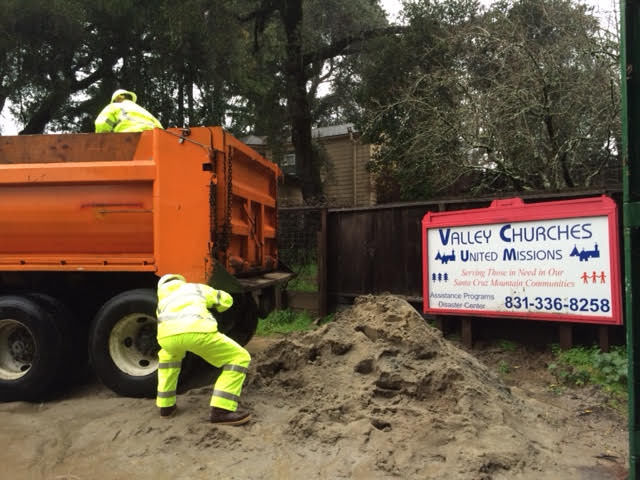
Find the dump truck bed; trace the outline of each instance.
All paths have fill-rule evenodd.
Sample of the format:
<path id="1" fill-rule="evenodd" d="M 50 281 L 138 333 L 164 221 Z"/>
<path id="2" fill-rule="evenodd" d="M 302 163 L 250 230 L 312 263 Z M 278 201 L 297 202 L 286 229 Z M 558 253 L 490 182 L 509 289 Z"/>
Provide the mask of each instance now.
<path id="1" fill-rule="evenodd" d="M 277 270 L 277 183 L 280 169 L 219 127 L 199 127 L 188 130 L 179 129 L 155 130 L 137 133 L 41 135 L 0 137 L 0 265 L 0 270 L 148 271 L 157 273 L 180 272 L 192 281 L 208 282 L 217 264 L 234 276 L 251 278 Z"/>

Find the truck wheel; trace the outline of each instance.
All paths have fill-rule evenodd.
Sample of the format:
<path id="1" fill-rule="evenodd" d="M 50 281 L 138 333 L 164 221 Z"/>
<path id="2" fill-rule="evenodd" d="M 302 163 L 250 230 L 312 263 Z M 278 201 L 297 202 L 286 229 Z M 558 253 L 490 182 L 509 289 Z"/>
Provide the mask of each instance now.
<path id="1" fill-rule="evenodd" d="M 212 312 L 218 323 L 219 331 L 224 334 L 230 337 L 243 346 L 249 342 L 255 333 L 258 323 L 258 308 L 251 294 L 246 294 L 242 295 L 234 295 L 234 304 L 230 309 L 222 313 Z"/>
<path id="2" fill-rule="evenodd" d="M 139 289 L 124 292 L 110 299 L 103 305 L 94 318 L 89 335 L 89 355 L 96 374 L 103 384 L 120 395 L 134 397 L 155 397 L 157 389 L 157 375 L 158 359 L 157 354 L 160 348 L 156 340 L 157 328 L 157 320 L 156 316 L 157 296 L 153 290 Z"/>
<path id="3" fill-rule="evenodd" d="M 56 324 L 55 319 L 31 299 L 17 296 L 0 296 L 0 401 L 27 400 L 40 400 L 51 394 L 57 387 L 56 380 L 62 372 L 63 365 L 64 339 L 67 333 Z"/>

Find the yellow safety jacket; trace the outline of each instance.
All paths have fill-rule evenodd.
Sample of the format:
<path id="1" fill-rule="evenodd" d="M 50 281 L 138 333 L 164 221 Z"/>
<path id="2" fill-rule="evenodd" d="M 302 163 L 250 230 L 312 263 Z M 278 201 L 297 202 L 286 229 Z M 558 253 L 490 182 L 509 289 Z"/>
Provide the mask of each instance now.
<path id="1" fill-rule="evenodd" d="M 102 110 L 95 121 L 95 130 L 98 133 L 113 132 L 139 132 L 156 128 L 163 128 L 160 122 L 149 112 L 131 100 L 125 99 L 124 101 L 111 103 Z"/>
<path id="2" fill-rule="evenodd" d="M 215 307 L 218 312 L 223 312 L 232 306 L 233 300 L 231 295 L 221 290 L 217 290 L 207 285 L 194 283 L 188 283 L 180 281 L 172 281 L 161 285 L 158 289 L 158 298 L 157 317 L 158 321 L 157 338 L 161 338 L 182 333 L 205 332 L 217 332 L 217 323 L 209 309 Z"/>

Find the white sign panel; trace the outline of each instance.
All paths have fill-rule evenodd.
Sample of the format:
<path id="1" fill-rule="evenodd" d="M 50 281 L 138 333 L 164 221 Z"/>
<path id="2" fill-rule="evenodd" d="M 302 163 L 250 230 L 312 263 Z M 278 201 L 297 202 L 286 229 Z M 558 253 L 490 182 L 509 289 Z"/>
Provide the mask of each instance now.
<path id="1" fill-rule="evenodd" d="M 611 317 L 613 308 L 608 216 L 600 216 L 500 223 L 466 226 L 427 228 L 428 280 L 428 309 L 460 310 L 483 312 L 500 312 L 577 315 L 584 317 Z"/>

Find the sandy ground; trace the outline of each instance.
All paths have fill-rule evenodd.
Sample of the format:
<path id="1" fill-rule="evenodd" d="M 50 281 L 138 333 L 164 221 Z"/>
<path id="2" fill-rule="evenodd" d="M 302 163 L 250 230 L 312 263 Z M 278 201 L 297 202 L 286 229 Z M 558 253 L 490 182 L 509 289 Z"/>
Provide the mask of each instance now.
<path id="1" fill-rule="evenodd" d="M 95 382 L 78 387 L 61 399 L 41 404 L 18 402 L 0 404 L 0 477 L 10 479 L 84 480 L 89 479 L 401 479 L 586 479 L 626 479 L 627 447 L 626 418 L 605 406 L 604 398 L 595 390 L 567 391 L 559 396 L 548 389 L 544 359 L 509 358 L 515 374 L 501 378 L 495 367 L 500 359 L 489 350 L 473 356 L 443 338 L 439 331 L 427 325 L 408 303 L 394 296 L 367 296 L 358 298 L 354 306 L 336 315 L 336 321 L 311 332 L 274 339 L 256 339 L 248 345 L 254 357 L 243 395 L 243 405 L 253 410 L 252 422 L 241 427 L 217 427 L 207 423 L 211 370 L 200 371 L 178 397 L 179 413 L 171 419 L 160 418 L 152 400 L 121 398 Z"/>

